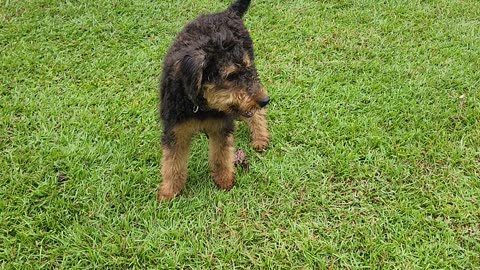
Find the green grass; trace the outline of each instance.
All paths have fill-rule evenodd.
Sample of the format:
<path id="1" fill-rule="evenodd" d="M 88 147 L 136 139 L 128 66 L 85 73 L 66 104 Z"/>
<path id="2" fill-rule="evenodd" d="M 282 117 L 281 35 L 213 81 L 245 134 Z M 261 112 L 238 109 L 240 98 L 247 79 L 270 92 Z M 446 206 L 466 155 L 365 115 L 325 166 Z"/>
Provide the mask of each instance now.
<path id="1" fill-rule="evenodd" d="M 247 151 L 251 169 L 237 171 L 237 184 L 230 193 L 217 190 L 208 173 L 205 136 L 194 140 L 189 168 L 189 181 L 182 196 L 166 204 L 156 203 L 156 190 L 159 183 L 160 129 L 157 119 L 157 89 L 162 58 L 178 30 L 198 14 L 222 9 L 230 3 L 226 0 L 164 1 L 109 1 L 9 0 L 0 2 L 0 269 L 243 269 L 357 269 L 361 268 L 402 269 L 480 269 L 480 2 L 475 0 L 402 1 L 346 0 L 255 1 L 245 19 L 256 45 L 257 68 L 272 98 L 268 117 L 273 138 L 269 151 L 261 156 L 250 149 L 246 127 L 239 124 L 235 145 Z"/>

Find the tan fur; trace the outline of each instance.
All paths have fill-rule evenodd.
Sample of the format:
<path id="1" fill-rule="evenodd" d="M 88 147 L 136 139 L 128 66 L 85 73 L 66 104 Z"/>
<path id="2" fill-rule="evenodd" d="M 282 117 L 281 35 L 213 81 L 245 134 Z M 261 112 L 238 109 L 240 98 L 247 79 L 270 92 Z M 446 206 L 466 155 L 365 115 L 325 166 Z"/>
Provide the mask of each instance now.
<path id="1" fill-rule="evenodd" d="M 232 66 L 228 66 L 224 68 L 223 73 L 223 78 L 225 78 L 232 74 L 238 73 L 239 69 L 236 65 L 230 65 Z"/>
<path id="2" fill-rule="evenodd" d="M 198 132 L 198 125 L 193 122 L 188 122 L 186 123 L 175 127 L 174 132 L 176 140 L 175 145 L 171 148 L 167 146 L 162 146 L 163 153 L 162 156 L 161 172 L 163 181 L 159 188 L 157 199 L 160 201 L 164 201 L 169 200 L 178 195 L 185 184 L 187 179 L 187 165 L 189 156 L 191 139 L 196 132 Z"/>
<path id="3" fill-rule="evenodd" d="M 244 53 L 243 56 L 243 63 L 247 68 L 251 67 L 251 60 L 248 54 L 246 53 Z"/>
<path id="4" fill-rule="evenodd" d="M 233 187 L 235 179 L 234 178 L 234 157 L 233 134 L 225 137 L 217 130 L 211 130 L 206 132 L 209 136 L 209 163 L 212 175 L 214 180 L 218 187 L 226 190 L 230 190 Z"/>
<path id="5" fill-rule="evenodd" d="M 182 146 L 176 147 L 174 149 L 170 149 L 167 147 L 163 147 L 162 163 L 161 168 L 161 172 L 163 180 L 161 184 L 156 198 L 160 201 L 164 201 L 169 200 L 178 195 L 185 184 L 187 179 L 187 165 L 189 150 L 187 144 Z"/>
<path id="6" fill-rule="evenodd" d="M 246 122 L 250 130 L 252 147 L 257 151 L 262 152 L 266 150 L 268 146 L 271 136 L 268 130 L 268 126 L 266 118 L 266 113 L 265 109 L 259 109 L 253 117 L 249 118 L 242 118 L 242 120 Z"/>
<path id="7" fill-rule="evenodd" d="M 208 103 L 209 107 L 214 108 L 220 111 L 230 111 L 232 107 L 236 107 L 240 109 L 240 113 L 245 113 L 250 112 L 255 113 L 259 108 L 255 98 L 260 98 L 266 95 L 266 91 L 262 88 L 258 96 L 259 97 L 252 97 L 243 89 L 233 89 L 233 85 L 231 89 L 219 89 L 214 85 L 207 84 L 203 86 L 203 94 Z"/>
<path id="8" fill-rule="evenodd" d="M 209 161 L 212 175 L 216 184 L 221 188 L 227 190 L 232 189 L 234 182 L 234 166 L 233 162 L 234 156 L 233 139 L 232 135 L 224 137 L 221 132 L 223 125 L 221 120 L 209 119 L 204 121 L 196 120 L 191 120 L 177 126 L 174 131 L 176 142 L 173 148 L 163 145 L 163 151 L 161 169 L 163 180 L 159 188 L 157 199 L 160 201 L 167 201 L 178 195 L 186 183 L 187 177 L 187 166 L 189 155 L 190 145 L 193 135 L 199 132 L 204 131 L 209 135 Z"/>

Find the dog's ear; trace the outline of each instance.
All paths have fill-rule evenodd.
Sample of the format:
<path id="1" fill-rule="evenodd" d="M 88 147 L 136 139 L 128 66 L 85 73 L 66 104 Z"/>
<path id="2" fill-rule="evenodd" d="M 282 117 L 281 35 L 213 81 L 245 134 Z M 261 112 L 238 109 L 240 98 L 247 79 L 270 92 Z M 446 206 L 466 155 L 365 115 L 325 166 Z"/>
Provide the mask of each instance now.
<path id="1" fill-rule="evenodd" d="M 182 76 L 182 79 L 186 94 L 194 104 L 198 106 L 198 100 L 200 92 L 202 81 L 203 75 L 203 71 L 205 64 L 205 54 L 201 52 L 186 53 L 179 63 L 179 70 Z"/>

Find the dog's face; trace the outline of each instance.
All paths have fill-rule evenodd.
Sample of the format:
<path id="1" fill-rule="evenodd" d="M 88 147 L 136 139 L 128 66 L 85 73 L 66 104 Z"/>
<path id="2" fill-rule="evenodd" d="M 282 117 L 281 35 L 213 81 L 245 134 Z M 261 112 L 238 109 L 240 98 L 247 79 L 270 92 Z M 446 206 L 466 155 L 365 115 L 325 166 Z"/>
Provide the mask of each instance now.
<path id="1" fill-rule="evenodd" d="M 188 96 L 193 100 L 202 99 L 208 108 L 231 114 L 248 118 L 252 117 L 256 111 L 266 106 L 269 101 L 269 96 L 260 81 L 254 63 L 253 48 L 239 44 L 227 45 L 224 44 L 212 52 L 198 51 L 189 53 L 184 57 L 180 64 L 180 69 L 187 79 L 184 83 Z"/>
<path id="2" fill-rule="evenodd" d="M 229 113 L 240 115 L 247 118 L 252 117 L 258 109 L 265 107 L 269 101 L 267 93 L 261 83 L 254 65 L 253 53 L 239 46 L 235 46 L 222 54 L 215 55 L 208 63 L 204 70 L 202 86 L 201 91 L 210 108 Z"/>

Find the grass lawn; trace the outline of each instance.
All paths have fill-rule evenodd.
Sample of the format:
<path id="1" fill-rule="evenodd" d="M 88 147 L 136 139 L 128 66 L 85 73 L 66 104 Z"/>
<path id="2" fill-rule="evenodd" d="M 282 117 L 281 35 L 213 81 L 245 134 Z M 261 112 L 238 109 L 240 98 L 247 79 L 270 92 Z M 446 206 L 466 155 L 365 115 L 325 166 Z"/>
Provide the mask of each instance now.
<path id="1" fill-rule="evenodd" d="M 161 154 L 157 88 L 163 56 L 178 30 L 200 13 L 222 10 L 230 4 L 228 0 L 146 1 L 108 0 L 86 1 L 34 0 L 8 0 L 0 2 L 0 269 L 353 269 L 365 268 L 397 269 L 480 269 L 480 0 L 391 0 L 387 1 L 365 0 L 254 0 L 245 20 L 255 43 L 258 71 L 272 99 L 268 117 L 273 138 L 270 150 L 258 155 L 249 146 L 247 127 L 240 123 L 236 135 L 236 147 L 246 150 L 251 170 L 237 170 L 237 184 L 229 193 L 216 189 L 208 173 L 206 137 L 200 136 L 194 140 L 189 167 L 189 181 L 181 197 L 163 205 L 156 202 Z"/>

